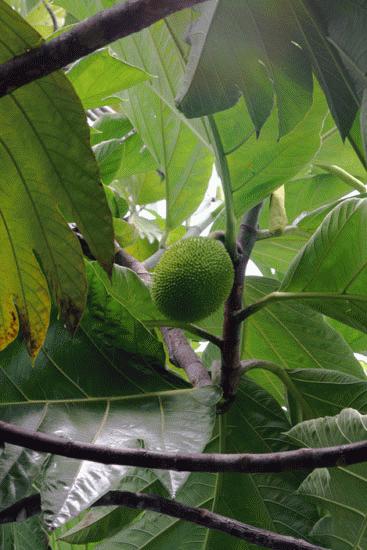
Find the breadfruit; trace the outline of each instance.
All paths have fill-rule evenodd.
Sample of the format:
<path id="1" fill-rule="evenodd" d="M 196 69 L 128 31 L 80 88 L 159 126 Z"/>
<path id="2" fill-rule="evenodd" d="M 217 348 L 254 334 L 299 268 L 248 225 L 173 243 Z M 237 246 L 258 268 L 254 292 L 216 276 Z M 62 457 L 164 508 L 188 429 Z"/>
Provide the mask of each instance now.
<path id="1" fill-rule="evenodd" d="M 197 321 L 206 317 L 215 312 L 223 303 L 229 295 L 233 284 L 234 272 L 232 261 L 223 244 L 217 240 L 201 237 L 193 237 L 176 242 L 169 250 L 165 252 L 155 269 L 152 287 L 152 296 L 155 303 L 160 312 L 170 319 L 179 321 L 190 322 Z"/>

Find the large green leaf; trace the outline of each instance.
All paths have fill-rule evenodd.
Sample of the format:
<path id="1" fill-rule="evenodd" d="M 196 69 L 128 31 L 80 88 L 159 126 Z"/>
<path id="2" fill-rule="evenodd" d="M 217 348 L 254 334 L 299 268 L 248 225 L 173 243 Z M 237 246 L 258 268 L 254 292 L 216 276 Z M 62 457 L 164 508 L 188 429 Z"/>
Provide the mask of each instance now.
<path id="1" fill-rule="evenodd" d="M 330 469 L 315 469 L 300 486 L 299 493 L 318 506 L 323 516 L 313 529 L 312 534 L 319 543 L 334 550 L 344 550 L 352 548 L 358 550 L 365 548 L 367 544 L 367 536 L 366 523 L 367 505 L 364 492 L 367 481 L 367 468 L 364 463 L 352 466 L 340 466 Z M 346 409 L 336 416 L 316 419 L 305 422 L 293 428 L 288 434 L 292 441 L 302 447 L 322 447 L 345 444 L 366 440 L 366 417 L 352 409 Z"/>
<path id="2" fill-rule="evenodd" d="M 263 273 L 266 270 L 275 269 L 278 274 L 284 274 L 287 270 L 291 262 L 297 254 L 309 240 L 310 234 L 307 232 L 296 228 L 294 231 L 262 240 L 258 240 L 252 254 L 252 259 Z"/>
<path id="3" fill-rule="evenodd" d="M 218 392 L 213 387 L 195 391 L 163 370 L 161 376 L 145 361 L 134 360 L 118 349 L 101 345 L 90 327 L 83 326 L 72 340 L 59 323 L 51 326 L 45 345 L 38 358 L 34 369 L 17 341 L 2 354 L 0 373 L 2 390 L 0 408 L 2 420 L 19 424 L 30 429 L 54 434 L 69 439 L 116 447 L 141 447 L 152 450 L 179 451 L 201 451 L 212 433 Z M 129 468 L 102 465 L 57 457 L 48 458 L 34 452 L 7 445 L 0 459 L 1 508 L 26 494 L 37 477 L 41 485 L 42 503 L 47 525 L 57 526 L 77 514 L 110 489 L 115 488 L 124 476 L 130 474 Z M 161 471 L 156 474 L 169 492 L 175 493 L 187 478 L 187 474 Z"/>
<path id="4" fill-rule="evenodd" d="M 257 526 L 299 537 L 306 537 L 317 517 L 314 509 L 296 495 L 296 491 L 304 475 L 296 473 L 269 475 L 209 474 L 201 473 L 192 475 L 177 496 L 179 500 L 193 506 L 200 506 Z M 226 415 L 219 418 L 217 432 L 207 449 L 208 452 L 261 452 L 276 451 L 287 448 L 282 434 L 290 428 L 283 411 L 277 403 L 265 392 L 249 380 L 243 380 L 236 401 L 231 409 Z M 161 515 L 146 512 L 118 534 L 98 546 L 98 550 L 124 550 L 130 548 L 156 550 L 170 550 L 179 543 L 180 547 L 188 547 L 193 550 L 221 550 L 225 548 L 229 550 L 251 550 L 253 546 L 217 532 Z"/>
<path id="5" fill-rule="evenodd" d="M 143 356 L 164 365 L 164 355 L 162 345 L 154 333 L 149 332 L 140 321 L 139 310 L 139 303 L 150 292 L 138 284 L 137 277 L 127 270 L 124 274 L 114 267 L 113 278 L 120 287 L 130 280 L 135 284 L 136 295 L 131 293 L 133 287 L 129 288 L 128 298 L 119 300 L 114 297 L 119 295 L 119 286 L 116 291 L 113 284 L 109 286 L 101 278 L 97 269 L 89 264 L 87 269 L 89 286 L 87 309 L 82 321 L 82 326 L 92 333 L 98 344 L 115 349 L 120 349 L 132 354 Z M 147 299 L 147 309 L 150 307 Z"/>
<path id="6" fill-rule="evenodd" d="M 279 290 L 289 293 L 295 293 L 300 299 L 308 297 L 307 303 L 326 314 L 351 326 L 360 330 L 367 331 L 367 316 L 366 311 L 367 296 L 366 292 L 367 274 L 367 251 L 365 245 L 365 238 L 367 218 L 367 199 L 352 198 L 344 201 L 328 214 L 321 226 L 293 262 Z"/>
<path id="7" fill-rule="evenodd" d="M 325 369 L 313 370 L 308 369 L 300 370 L 297 369 L 289 372 L 290 377 L 295 385 L 300 391 L 314 413 L 315 417 L 338 414 L 342 409 L 352 407 L 362 413 L 367 414 L 367 379 L 361 380 L 361 378 L 333 370 L 323 370 Z"/>
<path id="8" fill-rule="evenodd" d="M 341 336 L 324 321 L 321 315 L 304 305 L 296 302 L 271 304 L 246 321 L 243 355 L 243 359 L 259 359 L 271 361 L 285 368 L 292 369 L 331 369 L 350 374 L 364 380 L 365 376 L 363 370 L 350 349 Z M 249 277 L 246 280 L 246 293 L 248 304 L 257 301 L 278 288 L 277 281 L 265 278 Z M 256 375 L 258 381 L 264 383 L 274 381 L 274 377 L 268 372 L 266 376 L 263 371 Z"/>
<path id="9" fill-rule="evenodd" d="M 202 7 L 202 15 L 190 32 L 191 50 L 182 90 L 178 99 L 180 107 L 187 116 L 201 116 L 223 110 L 235 104 L 242 92 L 257 133 L 271 112 L 273 101 L 271 83 L 273 83 L 277 101 L 280 137 L 289 132 L 303 117 L 312 103 L 312 77 L 309 62 L 294 42 L 299 42 L 297 29 L 285 3 L 280 3 L 273 0 L 244 0 L 240 3 L 236 0 L 216 0 Z"/>
<path id="10" fill-rule="evenodd" d="M 330 369 L 351 374 L 359 378 L 364 378 L 363 370 L 354 356 L 352 351 L 339 334 L 324 321 L 321 315 L 296 302 L 289 302 L 270 305 L 248 319 L 245 326 L 242 355 L 242 359 L 255 359 L 271 361 L 286 369 Z M 248 303 L 257 301 L 278 288 L 277 281 L 265 278 L 247 277 L 245 290 Z M 264 387 L 282 403 L 284 399 L 284 389 L 278 379 L 270 372 L 263 370 L 259 370 L 251 373 L 251 377 Z"/>
<path id="11" fill-rule="evenodd" d="M 363 370 L 350 348 L 336 330 L 326 323 L 321 315 L 303 304 L 292 302 L 270 304 L 246 320 L 244 331 L 242 359 L 254 359 L 270 361 L 286 369 L 331 369 L 349 374 L 360 379 L 365 379 Z M 245 298 L 247 306 L 258 301 L 279 288 L 279 283 L 272 278 L 246 276 L 245 289 Z M 259 370 L 252 372 L 251 376 L 281 402 L 284 402 L 284 389 L 278 379 L 267 371 Z M 215 334 L 221 335 L 223 320 L 223 314 L 219 312 L 199 324 Z"/>
<path id="12" fill-rule="evenodd" d="M 164 20 L 136 35 L 119 41 L 112 47 L 120 58 L 142 68 L 154 76 L 148 83 L 144 83 L 127 92 L 122 96 L 129 101 L 122 104 L 123 108 L 137 129 L 143 141 L 148 147 L 165 179 L 167 208 L 166 221 L 167 229 L 173 229 L 195 211 L 202 199 L 212 171 L 213 158 L 207 143 L 205 129 L 200 121 L 187 121 L 174 107 L 174 96 L 184 69 L 183 54 L 170 25 Z M 190 12 L 179 14 L 185 23 L 190 21 Z"/>
<path id="13" fill-rule="evenodd" d="M 107 48 L 96 52 L 86 57 L 74 64 L 67 74 L 85 109 L 90 109 L 106 105 L 112 105 L 120 103 L 117 98 L 110 97 L 116 93 L 142 82 L 150 76 L 142 70 L 122 62 L 111 55 Z"/>
<path id="14" fill-rule="evenodd" d="M 75 221 L 87 240 L 94 255 L 106 269 L 110 270 L 113 254 L 112 226 L 111 218 L 100 182 L 96 163 L 89 146 L 89 132 L 81 105 L 63 73 L 54 74 L 20 89 L 0 101 L 0 117 L 1 127 L 0 150 L 2 165 L 0 188 L 1 199 L 0 230 L 0 347 L 4 347 L 16 336 L 18 329 L 18 317 L 30 354 L 36 355 L 44 339 L 49 320 L 50 301 L 48 287 L 70 329 L 77 326 L 85 304 L 86 284 L 81 249 L 65 222 L 65 216 L 71 221 Z M 0 30 L 3 38 L 0 48 L 0 63 L 39 43 L 40 37 L 33 29 L 2 1 L 0 5 Z"/>
<path id="15" fill-rule="evenodd" d="M 279 141 L 277 137 L 277 124 L 274 112 L 264 127 L 258 141 L 255 135 L 250 135 L 236 151 L 228 156 L 228 161 L 231 174 L 235 211 L 239 215 L 260 202 L 275 189 L 286 183 L 305 167 L 314 156 L 320 146 L 320 135 L 327 109 L 324 101 L 319 91 L 314 96 L 314 100 L 312 108 L 294 130 Z"/>

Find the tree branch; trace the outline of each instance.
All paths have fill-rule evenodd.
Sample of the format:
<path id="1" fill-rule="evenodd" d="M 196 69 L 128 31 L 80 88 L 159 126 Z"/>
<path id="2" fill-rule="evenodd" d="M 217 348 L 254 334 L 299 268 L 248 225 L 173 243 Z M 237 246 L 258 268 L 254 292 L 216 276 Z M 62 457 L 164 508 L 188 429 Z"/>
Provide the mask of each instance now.
<path id="1" fill-rule="evenodd" d="M 222 347 L 222 340 L 217 336 L 194 324 L 164 319 L 166 320 L 153 319 L 155 320 L 144 321 L 145 326 L 149 328 L 152 327 L 167 327 L 168 324 L 170 328 L 180 328 L 197 336 L 203 340 L 206 340 L 212 343 L 216 346 L 220 348 Z"/>
<path id="2" fill-rule="evenodd" d="M 91 53 L 119 39 L 130 35 L 148 27 L 159 20 L 185 8 L 189 8 L 204 1 L 202 0 L 129 0 L 97 14 L 77 24 L 70 30 L 60 35 L 52 40 L 11 59 L 0 66 L 0 97 L 4 96 L 24 85 L 50 74 Z"/>
<path id="3" fill-rule="evenodd" d="M 258 217 L 262 206 L 261 204 L 251 209 L 245 216 L 240 226 L 239 239 L 240 250 L 234 262 L 235 276 L 234 284 L 230 295 L 225 305 L 224 315 L 222 353 L 221 382 L 223 390 L 223 397 L 229 404 L 234 398 L 239 384 L 241 373 L 241 349 L 241 335 L 242 329 L 241 322 L 236 318 L 235 314 L 240 312 L 242 308 L 244 279 L 246 268 L 253 248 L 256 242 L 257 227 Z"/>
<path id="4" fill-rule="evenodd" d="M 165 327 L 161 327 L 161 332 L 167 347 L 170 359 L 173 364 L 178 367 L 184 369 L 191 384 L 195 387 L 203 387 L 212 384 L 210 374 L 198 357 L 187 340 L 182 330 L 175 328 L 173 329 Z M 148 285 L 151 283 L 151 274 L 145 268 L 143 264 L 131 256 L 122 249 L 118 247 L 115 257 L 115 262 L 119 265 L 129 268 L 138 274 L 141 279 Z"/>
<path id="5" fill-rule="evenodd" d="M 155 495 L 140 493 L 134 493 L 126 491 L 111 491 L 96 502 L 91 507 L 106 506 L 122 506 L 134 509 L 148 510 L 193 523 L 211 529 L 217 530 L 259 546 L 270 548 L 274 550 L 325 550 L 321 547 L 316 546 L 303 540 L 294 538 L 251 526 L 202 508 L 193 508 L 181 503 Z M 41 512 L 41 504 L 40 495 L 33 495 L 18 502 L 0 513 L 0 524 L 17 521 L 19 510 L 24 510 L 26 519 Z"/>
<path id="6" fill-rule="evenodd" d="M 0 443 L 7 443 L 41 452 L 104 464 L 120 465 L 169 470 L 195 472 L 277 473 L 287 471 L 351 465 L 367 461 L 367 441 L 324 448 L 305 448 L 297 450 L 272 453 L 257 454 L 183 453 L 169 453 L 127 448 L 118 450 L 110 447 L 72 441 L 39 432 L 31 432 L 15 425 L 0 421 Z"/>

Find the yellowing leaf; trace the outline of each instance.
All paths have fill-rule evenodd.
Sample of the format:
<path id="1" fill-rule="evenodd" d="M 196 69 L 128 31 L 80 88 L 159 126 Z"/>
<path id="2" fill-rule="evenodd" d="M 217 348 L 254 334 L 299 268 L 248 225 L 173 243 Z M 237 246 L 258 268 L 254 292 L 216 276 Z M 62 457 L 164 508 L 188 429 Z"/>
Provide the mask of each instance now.
<path id="1" fill-rule="evenodd" d="M 66 325 L 72 330 L 76 329 L 85 306 L 87 287 L 82 252 L 76 238 L 65 221 L 75 221 L 87 240 L 92 252 L 106 270 L 110 270 L 113 256 L 113 234 L 111 217 L 99 178 L 97 166 L 89 145 L 89 132 L 82 107 L 66 77 L 59 72 L 23 87 L 0 100 L 0 350 L 7 346 L 15 337 L 20 326 L 30 355 L 36 356 L 47 333 L 52 296 Z M 0 4 L 0 30 L 2 38 L 0 46 L 0 64 L 40 42 L 40 35 L 2 0 Z"/>

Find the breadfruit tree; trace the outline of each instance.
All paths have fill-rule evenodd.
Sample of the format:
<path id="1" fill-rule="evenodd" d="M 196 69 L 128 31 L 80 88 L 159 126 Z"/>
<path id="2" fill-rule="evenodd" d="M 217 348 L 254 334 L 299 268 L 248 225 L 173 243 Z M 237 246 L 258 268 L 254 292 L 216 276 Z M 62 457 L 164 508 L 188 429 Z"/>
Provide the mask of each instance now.
<path id="1" fill-rule="evenodd" d="M 367 479 L 367 246 L 367 108 L 367 0 L 0 0 L 0 547 L 5 550 L 240 549 L 361 550 L 367 547 L 365 483 Z"/>

